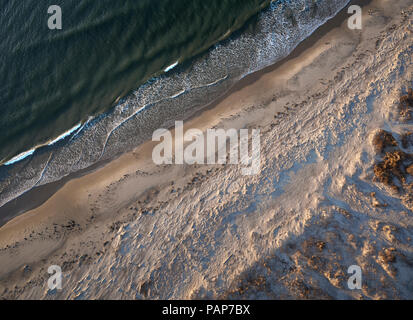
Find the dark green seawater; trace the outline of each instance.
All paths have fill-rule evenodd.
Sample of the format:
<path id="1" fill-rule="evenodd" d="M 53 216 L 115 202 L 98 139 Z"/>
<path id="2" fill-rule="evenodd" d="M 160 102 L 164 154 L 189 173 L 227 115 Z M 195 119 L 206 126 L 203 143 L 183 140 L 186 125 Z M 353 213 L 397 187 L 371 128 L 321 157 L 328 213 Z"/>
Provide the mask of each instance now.
<path id="1" fill-rule="evenodd" d="M 183 62 L 206 50 L 223 37 L 242 27 L 248 20 L 268 4 L 267 0 L 54 0 L 1 0 L 0 25 L 0 162 L 11 158 L 24 151 L 55 138 L 90 116 L 102 113 L 114 106 L 117 100 L 148 80 L 158 75 L 177 60 Z M 47 23 L 50 16 L 47 12 L 49 5 L 58 5 L 62 8 L 63 30 L 49 30 Z"/>

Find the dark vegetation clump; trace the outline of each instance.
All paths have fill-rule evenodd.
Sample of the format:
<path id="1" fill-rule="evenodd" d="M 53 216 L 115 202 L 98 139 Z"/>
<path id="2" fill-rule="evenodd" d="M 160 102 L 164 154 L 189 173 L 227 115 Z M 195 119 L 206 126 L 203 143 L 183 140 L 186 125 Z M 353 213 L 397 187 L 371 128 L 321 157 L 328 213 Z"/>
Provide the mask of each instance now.
<path id="1" fill-rule="evenodd" d="M 383 130 L 379 130 L 379 132 L 374 136 L 373 141 L 373 145 L 375 148 L 376 153 L 382 153 L 387 149 L 389 149 L 389 147 L 394 147 L 398 145 L 397 142 L 391 133 L 387 131 Z"/>
<path id="2" fill-rule="evenodd" d="M 400 150 L 395 151 L 387 152 L 384 156 L 382 161 L 378 162 L 374 167 L 374 171 L 376 180 L 390 187 L 396 191 L 399 191 L 399 188 L 396 183 L 396 177 L 398 180 L 400 185 L 406 184 L 407 179 L 407 171 L 408 165 L 412 164 L 412 156 Z"/>
<path id="3" fill-rule="evenodd" d="M 413 101 L 413 89 L 409 87 L 408 94 L 404 95 L 400 98 L 399 111 L 400 116 L 405 120 L 410 120 L 412 119 Z"/>
<path id="4" fill-rule="evenodd" d="M 391 132 L 383 130 L 379 130 L 374 137 L 372 143 L 377 154 L 380 158 L 373 167 L 374 175 L 374 180 L 384 184 L 399 194 L 404 204 L 411 209 L 413 209 L 413 180 L 413 154 L 405 152 L 400 148 L 409 149 L 413 144 L 413 132 L 409 132 L 405 133 L 400 136 L 401 142 L 401 148 Z M 413 90 L 409 89 L 408 94 L 401 97 L 399 106 L 400 116 L 406 119 L 410 119 L 411 113 L 413 106 Z"/>

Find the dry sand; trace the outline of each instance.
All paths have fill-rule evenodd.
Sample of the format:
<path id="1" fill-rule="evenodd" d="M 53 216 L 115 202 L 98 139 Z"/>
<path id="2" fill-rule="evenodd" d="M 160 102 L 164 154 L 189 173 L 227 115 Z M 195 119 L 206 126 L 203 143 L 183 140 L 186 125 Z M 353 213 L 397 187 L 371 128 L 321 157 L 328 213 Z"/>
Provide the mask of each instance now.
<path id="1" fill-rule="evenodd" d="M 261 132 L 261 173 L 251 177 L 241 175 L 241 167 L 233 165 L 190 166 L 182 165 L 154 166 L 151 155 L 154 143 L 148 142 L 97 170 L 67 183 L 39 207 L 15 218 L 0 228 L 0 298 L 12 299 L 164 298 L 354 298 L 358 299 L 413 298 L 413 211 L 405 199 L 382 184 L 374 181 L 372 168 L 377 159 L 370 138 L 379 127 L 394 132 L 395 136 L 412 129 L 411 123 L 402 121 L 397 112 L 397 103 L 402 89 L 412 85 L 412 20 L 413 4 L 411 0 L 392 1 L 374 0 L 363 8 L 363 30 L 349 30 L 342 15 L 316 33 L 287 60 L 246 79 L 222 99 L 185 123 L 185 128 L 259 128 Z M 64 271 L 63 291 L 47 290 L 47 267 L 58 264 Z M 351 291 L 347 286 L 347 268 L 355 263 L 363 269 L 363 289 Z"/>

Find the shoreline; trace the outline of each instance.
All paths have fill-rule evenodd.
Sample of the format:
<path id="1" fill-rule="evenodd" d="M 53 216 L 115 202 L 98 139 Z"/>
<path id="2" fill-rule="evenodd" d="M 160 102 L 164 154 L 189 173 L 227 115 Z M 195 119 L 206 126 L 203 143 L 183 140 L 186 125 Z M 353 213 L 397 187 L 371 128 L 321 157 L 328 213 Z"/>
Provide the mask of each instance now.
<path id="1" fill-rule="evenodd" d="M 285 3 L 263 10 L 256 22 L 256 30 L 247 28 L 244 32 L 234 33 L 235 36 L 214 47 L 204 55 L 198 56 L 193 63 L 183 63 L 179 70 L 166 77 L 158 77 L 152 82 L 138 88 L 109 112 L 93 120 L 81 130 L 76 138 L 63 141 L 54 147 L 46 147 L 29 158 L 8 167 L 0 167 L 1 182 L 0 204 L 1 206 L 34 187 L 59 180 L 73 172 L 90 167 L 100 160 L 111 160 L 126 152 L 130 152 L 139 145 L 150 139 L 152 134 L 157 128 L 171 126 L 174 119 L 181 120 L 194 114 L 201 108 L 223 94 L 241 78 L 254 70 L 258 70 L 288 55 L 296 45 L 309 36 L 314 30 L 336 14 L 350 0 L 320 0 L 314 10 L 308 7 L 302 11 L 301 2 L 288 4 L 297 14 L 298 24 L 291 23 L 285 12 Z M 215 86 L 218 77 L 223 80 Z M 188 89 L 182 92 L 182 88 Z"/>
<path id="2" fill-rule="evenodd" d="M 308 37 L 296 46 L 296 48 L 287 56 L 274 64 L 253 73 L 247 75 L 238 81 L 226 92 L 209 104 L 206 105 L 185 120 L 187 122 L 200 116 L 204 111 L 213 109 L 228 97 L 255 82 L 264 75 L 275 70 L 283 65 L 296 58 L 306 50 L 311 47 L 331 30 L 340 26 L 348 16 L 347 9 L 349 6 L 354 4 L 364 6 L 368 5 L 373 0 L 351 0 L 342 10 L 317 29 Z M 98 162 L 90 167 L 70 174 L 57 181 L 36 187 L 29 190 L 0 207 L 0 228 L 9 221 L 24 213 L 37 208 L 43 204 L 68 182 L 96 171 L 104 167 L 109 163 L 121 157 L 124 153 L 114 158 Z"/>

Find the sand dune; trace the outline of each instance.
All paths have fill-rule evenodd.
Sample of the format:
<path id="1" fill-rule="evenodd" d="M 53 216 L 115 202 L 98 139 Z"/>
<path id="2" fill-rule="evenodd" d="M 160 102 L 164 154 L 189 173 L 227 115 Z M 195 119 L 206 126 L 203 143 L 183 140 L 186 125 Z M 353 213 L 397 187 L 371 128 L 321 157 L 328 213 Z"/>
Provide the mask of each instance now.
<path id="1" fill-rule="evenodd" d="M 261 172 L 255 176 L 243 176 L 238 165 L 176 165 L 154 166 L 151 155 L 154 142 L 148 142 L 94 172 L 68 182 L 42 205 L 12 220 L 0 228 L 0 297 L 7 299 L 39 298 L 54 299 L 114 299 L 269 298 L 402 299 L 413 298 L 413 214 L 408 191 L 402 193 L 375 179 L 374 165 L 381 161 L 371 141 L 380 128 L 391 132 L 402 151 L 411 154 L 413 145 L 402 144 L 402 135 L 413 131 L 411 119 L 400 114 L 399 99 L 412 85 L 413 5 L 411 0 L 390 1 L 375 0 L 363 7 L 363 30 L 348 30 L 345 12 L 316 33 L 283 62 L 247 78 L 228 95 L 185 123 L 185 128 L 257 128 L 261 130 Z M 61 265 L 64 274 L 62 291 L 47 290 L 47 268 L 51 265 Z M 362 290 L 348 290 L 348 268 L 351 264 L 360 266 L 363 272 Z M 406 185 L 413 182 L 412 176 L 406 175 Z"/>

